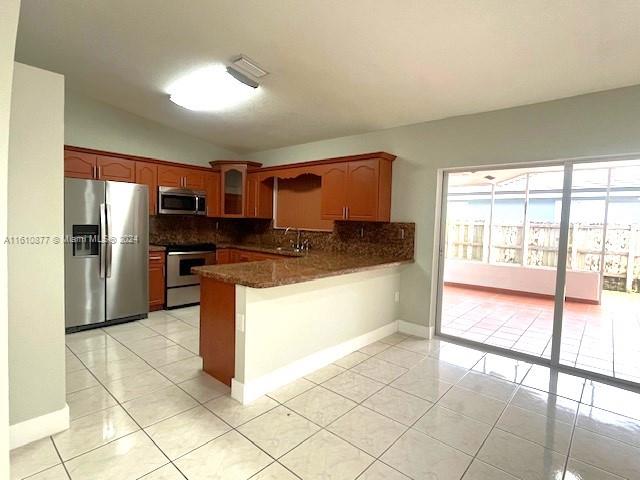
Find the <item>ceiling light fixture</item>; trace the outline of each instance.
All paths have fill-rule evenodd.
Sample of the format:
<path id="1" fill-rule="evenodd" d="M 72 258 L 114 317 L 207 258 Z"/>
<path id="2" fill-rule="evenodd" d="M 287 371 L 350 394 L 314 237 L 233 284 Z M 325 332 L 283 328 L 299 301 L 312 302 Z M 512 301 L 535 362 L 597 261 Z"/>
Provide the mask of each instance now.
<path id="1" fill-rule="evenodd" d="M 241 73 L 223 65 L 211 65 L 191 72 L 173 83 L 168 89 L 171 101 L 187 109 L 197 111 L 219 111 L 224 110 L 249 100 L 257 94 L 259 84 Z"/>

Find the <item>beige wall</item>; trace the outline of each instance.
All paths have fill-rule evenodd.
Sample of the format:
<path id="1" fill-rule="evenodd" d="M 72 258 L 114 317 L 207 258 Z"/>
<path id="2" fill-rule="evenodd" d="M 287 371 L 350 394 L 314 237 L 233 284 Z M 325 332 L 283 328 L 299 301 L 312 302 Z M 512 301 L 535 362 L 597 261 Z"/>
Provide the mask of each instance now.
<path id="1" fill-rule="evenodd" d="M 10 420 L 13 438 L 15 424 L 64 409 L 66 405 L 65 398 L 64 293 L 64 264 L 63 245 L 50 242 L 44 245 L 10 245 L 8 261 L 9 271 L 9 346 Z M 16 236 L 63 235 L 63 152 L 64 130 L 64 79 L 61 75 L 17 63 L 15 67 L 11 111 L 9 154 L 9 186 L 8 235 Z"/>
<path id="2" fill-rule="evenodd" d="M 19 0 L 3 0 L 0 4 L 0 239 L 5 239 L 7 231 L 7 174 L 9 139 L 9 131 L 11 96 L 13 77 L 15 44 L 20 4 Z M 8 376 L 8 329 L 7 282 L 7 249 L 3 241 L 0 244 L 0 478 L 9 478 L 8 451 L 8 425 L 9 421 Z"/>
<path id="3" fill-rule="evenodd" d="M 67 88 L 65 106 L 65 144 L 143 156 L 192 164 L 208 166 L 209 160 L 237 158 L 235 153 L 189 135 L 127 112 L 86 96 Z"/>
<path id="4" fill-rule="evenodd" d="M 636 86 L 549 102 L 491 112 L 436 121 L 249 154 L 248 158 L 270 165 L 382 150 L 398 155 L 393 172 L 392 220 L 416 222 L 416 264 L 403 273 L 401 283 L 401 318 L 418 324 L 427 325 L 429 316 L 436 198 L 437 172 L 438 168 L 524 162 L 573 157 L 640 152 L 640 86 Z"/>

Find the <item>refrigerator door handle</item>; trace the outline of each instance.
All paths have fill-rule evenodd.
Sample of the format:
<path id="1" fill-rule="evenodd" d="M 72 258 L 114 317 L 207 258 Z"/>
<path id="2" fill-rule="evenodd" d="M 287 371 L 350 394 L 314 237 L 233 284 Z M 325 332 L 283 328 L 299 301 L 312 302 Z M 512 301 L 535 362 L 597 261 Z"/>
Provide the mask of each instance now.
<path id="1" fill-rule="evenodd" d="M 108 239 L 107 235 L 106 212 L 106 204 L 102 203 L 100 205 L 100 225 L 99 223 L 100 237 L 99 241 L 100 243 L 100 257 L 99 268 L 100 278 L 106 278 L 107 243 Z"/>
<path id="2" fill-rule="evenodd" d="M 113 239 L 111 237 L 111 204 L 105 204 L 106 216 L 107 235 L 106 252 L 106 278 L 110 278 L 112 270 L 112 243 Z"/>

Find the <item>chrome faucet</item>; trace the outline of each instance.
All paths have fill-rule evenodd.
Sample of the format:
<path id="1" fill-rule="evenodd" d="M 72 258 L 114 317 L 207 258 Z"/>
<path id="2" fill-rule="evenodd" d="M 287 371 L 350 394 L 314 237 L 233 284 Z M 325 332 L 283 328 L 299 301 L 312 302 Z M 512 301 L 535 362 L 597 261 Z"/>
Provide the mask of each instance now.
<path id="1" fill-rule="evenodd" d="M 297 234 L 296 236 L 296 240 L 291 240 L 290 242 L 292 249 L 296 252 L 300 252 L 305 250 L 308 250 L 309 246 L 308 240 L 302 240 L 302 233 L 299 228 L 291 227 L 287 227 L 282 238 L 286 238 L 286 236 L 290 230 L 295 230 Z"/>

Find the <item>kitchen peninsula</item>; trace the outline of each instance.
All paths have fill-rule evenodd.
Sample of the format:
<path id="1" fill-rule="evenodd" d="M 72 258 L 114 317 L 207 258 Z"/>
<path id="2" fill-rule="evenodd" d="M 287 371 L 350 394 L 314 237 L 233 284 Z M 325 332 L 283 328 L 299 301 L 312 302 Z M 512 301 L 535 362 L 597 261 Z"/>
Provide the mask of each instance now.
<path id="1" fill-rule="evenodd" d="M 414 224 L 367 224 L 362 227 L 377 231 L 375 242 L 356 241 L 331 245 L 329 249 L 300 254 L 270 246 L 242 245 L 233 247 L 271 255 L 271 259 L 240 263 L 196 267 L 192 270 L 201 276 L 200 347 L 204 371 L 232 387 L 232 396 L 245 404 L 318 369 L 351 352 L 397 331 L 400 272 L 404 265 L 413 261 Z M 353 230 L 345 221 L 338 229 Z"/>

